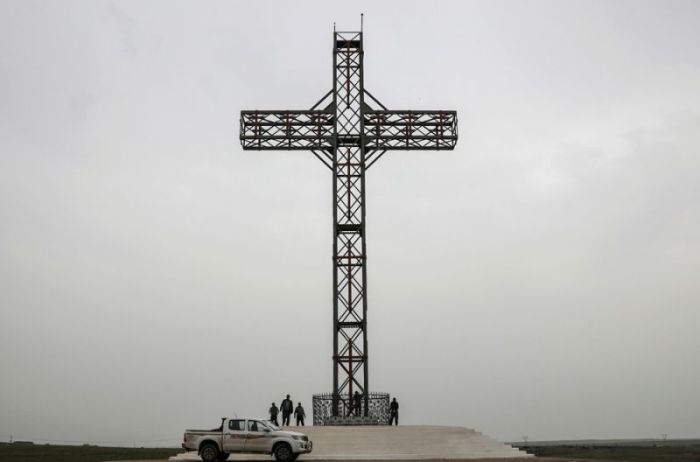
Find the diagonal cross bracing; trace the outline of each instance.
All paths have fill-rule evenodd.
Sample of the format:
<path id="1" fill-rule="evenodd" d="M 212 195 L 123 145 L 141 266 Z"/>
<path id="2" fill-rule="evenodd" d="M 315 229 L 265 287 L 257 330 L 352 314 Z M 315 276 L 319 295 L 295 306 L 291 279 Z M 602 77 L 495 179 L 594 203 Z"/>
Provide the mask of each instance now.
<path id="1" fill-rule="evenodd" d="M 407 149 L 416 150 L 449 150 L 454 149 L 457 139 L 457 120 L 455 111 L 369 111 L 364 114 L 366 149 L 403 150 Z"/>
<path id="2" fill-rule="evenodd" d="M 337 413 L 337 400 L 352 397 L 354 390 L 366 396 L 368 381 L 366 319 L 367 307 L 366 288 L 365 195 L 365 147 L 363 141 L 363 122 L 362 111 L 364 99 L 362 65 L 363 59 L 362 34 L 358 32 L 336 32 L 334 42 L 334 100 L 336 123 L 336 140 L 333 176 L 335 194 L 334 207 L 335 236 L 334 243 L 334 347 L 333 357 L 334 363 L 333 384 L 334 392 L 337 396 L 333 413 Z"/>
<path id="3" fill-rule="evenodd" d="M 334 116 L 333 112 L 317 111 L 241 111 L 241 121 L 240 138 L 244 149 L 271 150 L 279 149 L 294 150 L 312 150 L 333 149 Z"/>

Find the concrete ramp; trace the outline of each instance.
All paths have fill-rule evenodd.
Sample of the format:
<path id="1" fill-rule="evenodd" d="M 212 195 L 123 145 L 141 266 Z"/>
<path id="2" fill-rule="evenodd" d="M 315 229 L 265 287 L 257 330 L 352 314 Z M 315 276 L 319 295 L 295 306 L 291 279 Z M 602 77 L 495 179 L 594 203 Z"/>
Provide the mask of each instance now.
<path id="1" fill-rule="evenodd" d="M 500 459 L 532 457 L 531 455 L 495 440 L 473 430 L 461 427 L 431 426 L 350 426 L 338 427 L 324 426 L 289 427 L 290 430 L 300 431 L 307 434 L 315 446 L 311 454 L 302 455 L 299 460 L 361 460 L 365 461 L 445 459 Z M 242 454 L 231 456 L 230 460 L 270 460 L 270 456 L 255 456 Z M 195 453 L 189 453 L 171 457 L 170 461 L 199 460 Z"/>
<path id="2" fill-rule="evenodd" d="M 311 457 L 328 460 L 338 459 L 349 460 L 377 460 L 424 459 L 465 459 L 529 457 L 526 453 L 494 440 L 476 431 L 461 427 L 429 426 L 376 426 L 372 427 L 309 427 L 302 431 L 308 434 L 314 445 L 314 451 L 307 458 Z"/>

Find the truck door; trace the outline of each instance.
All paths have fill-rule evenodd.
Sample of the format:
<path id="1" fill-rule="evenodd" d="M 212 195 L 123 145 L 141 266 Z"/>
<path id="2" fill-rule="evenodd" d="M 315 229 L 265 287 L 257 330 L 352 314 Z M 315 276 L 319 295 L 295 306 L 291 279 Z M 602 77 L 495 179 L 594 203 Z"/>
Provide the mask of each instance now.
<path id="1" fill-rule="evenodd" d="M 248 428 L 245 449 L 246 452 L 271 453 L 271 445 L 273 438 L 270 429 L 260 421 L 254 420 L 248 420 Z"/>
<path id="2" fill-rule="evenodd" d="M 224 452 L 238 452 L 243 451 L 246 439 L 246 428 L 244 419 L 230 419 L 224 429 L 223 434 L 223 440 L 222 444 Z"/>

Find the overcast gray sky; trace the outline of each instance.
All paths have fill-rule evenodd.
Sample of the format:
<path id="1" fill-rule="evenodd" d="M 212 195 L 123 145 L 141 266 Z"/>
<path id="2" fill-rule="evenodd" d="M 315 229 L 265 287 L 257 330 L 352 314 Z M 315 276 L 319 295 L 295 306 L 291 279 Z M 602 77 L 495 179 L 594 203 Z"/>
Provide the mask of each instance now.
<path id="1" fill-rule="evenodd" d="M 331 174 L 308 152 L 243 152 L 237 139 L 240 109 L 307 109 L 331 87 L 331 28 L 358 29 L 360 11 L 365 13 L 365 86 L 389 108 L 458 110 L 460 139 L 454 152 L 393 152 L 368 172 L 369 332 L 372 388 L 399 397 L 403 423 L 470 426 L 502 440 L 612 437 L 700 437 L 700 334 L 700 52 L 700 1 L 589 1 L 375 2 L 0 1 L 0 438 L 176 445 L 186 427 L 211 427 L 223 415 L 260 416 L 287 392 L 311 410 L 311 394 L 331 390 Z"/>

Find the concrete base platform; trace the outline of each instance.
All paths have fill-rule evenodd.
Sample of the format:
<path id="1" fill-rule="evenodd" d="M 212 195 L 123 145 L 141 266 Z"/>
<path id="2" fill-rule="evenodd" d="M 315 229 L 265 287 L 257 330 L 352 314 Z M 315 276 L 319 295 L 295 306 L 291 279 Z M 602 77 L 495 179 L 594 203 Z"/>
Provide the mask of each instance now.
<path id="1" fill-rule="evenodd" d="M 499 442 L 473 430 L 461 427 L 431 426 L 361 426 L 339 427 L 324 426 L 318 427 L 290 427 L 291 430 L 306 432 L 315 446 L 311 454 L 302 455 L 299 460 L 327 460 L 331 461 L 350 460 L 375 461 L 398 460 L 404 461 L 421 460 L 506 459 L 533 457 L 525 452 Z M 270 455 L 256 455 L 242 454 L 230 456 L 229 460 L 270 460 Z M 195 452 L 180 454 L 169 459 L 173 461 L 201 460 Z"/>

